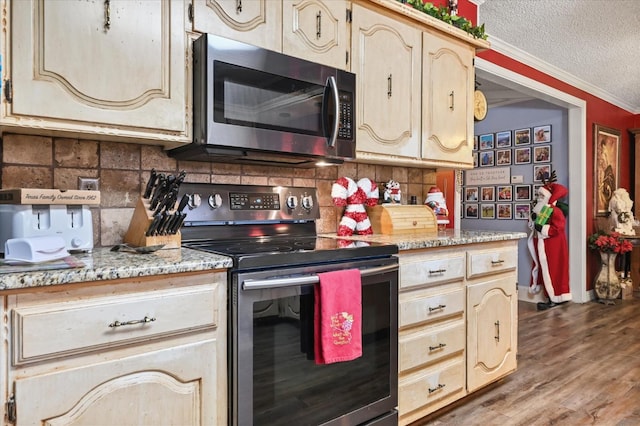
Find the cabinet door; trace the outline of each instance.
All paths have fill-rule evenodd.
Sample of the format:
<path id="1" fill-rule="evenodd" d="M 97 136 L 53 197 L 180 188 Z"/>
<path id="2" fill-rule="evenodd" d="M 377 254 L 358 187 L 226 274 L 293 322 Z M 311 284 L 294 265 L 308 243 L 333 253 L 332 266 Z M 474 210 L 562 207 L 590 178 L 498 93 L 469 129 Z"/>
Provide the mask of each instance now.
<path id="1" fill-rule="evenodd" d="M 467 313 L 467 384 L 469 393 L 508 374 L 516 369 L 517 337 L 517 304 L 516 275 L 512 273 L 494 278 L 485 282 L 468 286 Z"/>
<path id="2" fill-rule="evenodd" d="M 346 21 L 346 13 L 349 3 L 345 0 L 283 0 L 283 53 L 338 68 L 347 69 L 347 55 L 349 47 L 348 25 Z"/>
<path id="3" fill-rule="evenodd" d="M 281 52 L 282 48 L 282 5 L 281 0 L 193 0 L 193 28 L 196 32 L 213 34 L 276 51 Z"/>
<path id="4" fill-rule="evenodd" d="M 422 157 L 435 165 L 473 167 L 472 151 L 473 147 L 473 107 L 474 73 L 473 64 L 474 48 L 444 37 L 438 34 L 425 32 L 423 38 L 423 121 L 422 128 L 423 136 Z"/>
<path id="5" fill-rule="evenodd" d="M 357 158 L 361 160 L 389 164 L 411 161 L 418 161 L 420 156 L 421 48 L 421 33 L 418 29 L 354 4 L 353 9 L 352 34 L 352 66 L 351 71 L 357 74 L 356 126 L 357 130 Z"/>
<path id="6" fill-rule="evenodd" d="M 186 106 L 186 38 L 183 2 L 175 0 L 134 1 L 50 1 L 26 0 L 11 3 L 11 41 L 10 76 L 13 88 L 13 99 L 4 111 L 2 124 L 115 136 L 151 138 L 155 140 L 187 141 Z"/>
<path id="7" fill-rule="evenodd" d="M 217 412 L 216 401 L 216 341 L 210 340 L 103 363 L 15 380 L 14 389 L 16 400 L 16 415 L 20 425 L 46 424 L 51 426 L 72 424 L 93 425 L 203 425 L 226 424 L 226 412 Z"/>

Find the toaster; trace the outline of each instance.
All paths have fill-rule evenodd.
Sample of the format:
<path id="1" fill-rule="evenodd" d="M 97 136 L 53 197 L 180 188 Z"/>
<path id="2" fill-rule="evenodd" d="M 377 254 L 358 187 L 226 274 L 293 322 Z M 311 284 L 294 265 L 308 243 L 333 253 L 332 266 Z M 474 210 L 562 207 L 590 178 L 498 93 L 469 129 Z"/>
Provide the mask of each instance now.
<path id="1" fill-rule="evenodd" d="M 90 252 L 93 248 L 93 227 L 91 211 L 88 206 L 79 204 L 0 204 L 0 250 L 4 252 L 6 243 L 8 239 L 53 236 L 59 236 L 64 240 L 66 249 L 70 251 L 83 251 Z"/>

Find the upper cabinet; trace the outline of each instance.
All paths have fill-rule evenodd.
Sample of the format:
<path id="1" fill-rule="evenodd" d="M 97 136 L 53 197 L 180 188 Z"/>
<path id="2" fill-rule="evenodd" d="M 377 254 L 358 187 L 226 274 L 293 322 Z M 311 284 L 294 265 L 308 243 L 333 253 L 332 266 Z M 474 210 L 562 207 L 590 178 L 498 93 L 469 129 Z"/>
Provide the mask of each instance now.
<path id="1" fill-rule="evenodd" d="M 2 20 L 7 36 L 2 46 L 3 70 L 3 93 L 0 123 L 2 130 L 48 131 L 96 138 L 151 140 L 156 143 L 186 142 L 190 140 L 190 125 L 186 111 L 191 102 L 187 76 L 191 70 L 187 56 L 185 9 L 182 0 L 145 1 L 141 2 L 92 0 L 79 2 L 26 0 L 8 3 L 10 20 Z"/>
<path id="2" fill-rule="evenodd" d="M 349 23 L 347 23 L 349 4 L 346 0 L 194 0 L 192 7 L 193 30 L 200 33 L 214 34 L 279 52 L 342 69 L 347 69 L 349 64 Z"/>
<path id="3" fill-rule="evenodd" d="M 472 168 L 474 70 L 473 65 L 476 49 L 489 48 L 489 42 L 475 39 L 464 31 L 429 16 L 395 0 L 354 0 L 352 31 L 352 71 L 358 75 L 358 101 L 356 105 L 357 145 L 357 161 L 415 167 Z"/>
<path id="4" fill-rule="evenodd" d="M 280 52 L 282 48 L 282 0 L 194 0 L 192 8 L 193 30 L 200 33 L 206 33 L 218 35 L 257 46 Z"/>
<path id="5" fill-rule="evenodd" d="M 349 2 L 345 0 L 283 0 L 283 20 L 282 51 L 286 54 L 342 69 L 348 69 L 349 64 L 349 45 L 350 41 L 349 32 Z"/>
<path id="6" fill-rule="evenodd" d="M 358 160 L 373 162 L 382 162 L 386 164 L 420 162 L 421 66 L 421 30 L 375 11 L 353 4 L 352 49 L 353 59 L 351 69 L 357 76 L 356 125 L 356 153 Z"/>
<path id="7" fill-rule="evenodd" d="M 422 71 L 423 79 L 422 102 L 423 106 L 422 123 L 422 157 L 437 166 L 458 167 L 473 167 L 472 153 L 473 145 L 473 106 L 474 78 L 473 59 L 475 55 L 475 48 L 437 33 L 424 31 L 423 36 L 423 44 Z"/>

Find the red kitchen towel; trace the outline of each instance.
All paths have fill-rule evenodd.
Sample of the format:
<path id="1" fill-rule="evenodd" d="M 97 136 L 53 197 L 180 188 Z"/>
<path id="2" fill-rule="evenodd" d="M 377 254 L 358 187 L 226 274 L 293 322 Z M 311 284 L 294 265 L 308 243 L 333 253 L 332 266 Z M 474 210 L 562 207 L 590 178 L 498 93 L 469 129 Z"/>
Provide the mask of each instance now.
<path id="1" fill-rule="evenodd" d="M 315 364 L 327 364 L 352 360 L 362 356 L 362 327 L 361 278 L 359 269 L 351 269 L 349 270 L 328 272 L 319 274 L 319 284 L 314 287 L 315 303 L 314 318 Z"/>

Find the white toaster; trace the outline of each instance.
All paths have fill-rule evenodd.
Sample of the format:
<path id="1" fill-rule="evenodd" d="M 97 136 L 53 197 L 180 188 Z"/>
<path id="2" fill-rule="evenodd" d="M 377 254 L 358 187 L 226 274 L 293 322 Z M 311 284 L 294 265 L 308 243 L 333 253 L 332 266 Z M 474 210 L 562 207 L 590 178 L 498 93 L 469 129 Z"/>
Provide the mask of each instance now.
<path id="1" fill-rule="evenodd" d="M 5 244 L 8 239 L 48 236 L 58 236 L 64 239 L 67 251 L 91 251 L 93 247 L 93 226 L 91 212 L 87 205 L 44 205 L 0 204 L 0 250 L 4 250 Z"/>

